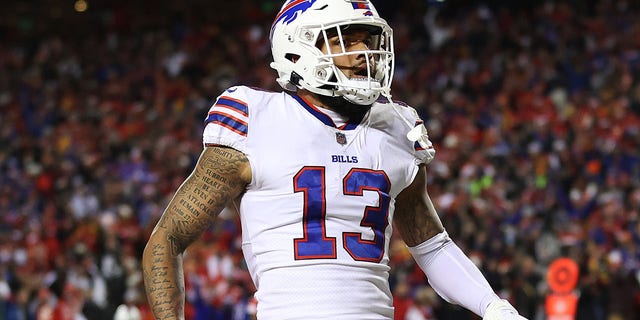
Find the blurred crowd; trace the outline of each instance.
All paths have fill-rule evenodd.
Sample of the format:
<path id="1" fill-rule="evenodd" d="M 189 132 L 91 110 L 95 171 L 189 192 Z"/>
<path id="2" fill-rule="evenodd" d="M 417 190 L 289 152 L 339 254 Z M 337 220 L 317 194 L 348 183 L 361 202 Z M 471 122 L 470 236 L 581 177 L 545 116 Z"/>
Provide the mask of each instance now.
<path id="1" fill-rule="evenodd" d="M 424 118 L 438 154 L 428 169 L 429 191 L 451 236 L 482 270 L 494 288 L 529 319 L 545 319 L 544 299 L 550 291 L 546 279 L 548 265 L 558 257 L 569 257 L 579 264 L 577 319 L 640 319 L 640 6 L 632 1 L 541 1 L 533 3 L 410 0 L 373 2 L 395 30 L 396 62 L 393 97 L 414 106 Z M 152 319 L 143 291 L 140 257 L 149 234 L 174 191 L 191 170 L 202 148 L 201 135 L 206 112 L 218 94 L 231 85 L 244 84 L 277 91 L 266 31 L 280 5 L 279 1 L 185 1 L 181 2 L 89 1 L 86 13 L 74 12 L 68 3 L 42 1 L 1 3 L 0 23 L 0 320 L 119 320 Z M 235 216 L 224 216 L 187 251 L 185 258 L 187 319 L 250 319 L 255 312 L 252 286 L 240 249 L 240 229 Z M 467 311 L 442 301 L 429 286 L 397 235 L 391 243 L 391 282 L 398 319 L 479 319 Z"/>

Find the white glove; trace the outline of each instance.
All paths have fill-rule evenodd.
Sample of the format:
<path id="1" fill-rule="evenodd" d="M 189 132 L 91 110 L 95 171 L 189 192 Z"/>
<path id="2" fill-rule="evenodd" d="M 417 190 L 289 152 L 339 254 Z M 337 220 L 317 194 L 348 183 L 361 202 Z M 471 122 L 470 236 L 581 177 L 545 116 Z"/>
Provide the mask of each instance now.
<path id="1" fill-rule="evenodd" d="M 520 315 L 510 303 L 503 299 L 499 299 L 501 300 L 496 300 L 490 303 L 487 308 L 484 315 L 483 320 L 528 320 Z"/>
<path id="2" fill-rule="evenodd" d="M 422 148 L 426 150 L 426 155 L 424 161 L 425 165 L 426 164 L 430 163 L 435 157 L 436 152 L 434 147 L 428 136 L 426 127 L 422 124 L 419 124 L 407 133 L 407 139 L 413 142 L 418 142 Z"/>

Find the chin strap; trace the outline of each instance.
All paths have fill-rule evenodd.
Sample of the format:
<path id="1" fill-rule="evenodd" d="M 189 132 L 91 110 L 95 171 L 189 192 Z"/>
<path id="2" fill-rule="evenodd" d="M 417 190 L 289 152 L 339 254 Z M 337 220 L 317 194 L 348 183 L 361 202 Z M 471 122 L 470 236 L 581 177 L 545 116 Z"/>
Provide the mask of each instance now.
<path id="1" fill-rule="evenodd" d="M 389 93 L 383 93 L 383 96 L 388 100 L 391 105 L 393 109 L 400 117 L 408 127 L 409 131 L 406 136 L 408 140 L 412 142 L 416 142 L 426 151 L 427 155 L 425 162 L 427 164 L 432 161 L 435 157 L 436 152 L 431 141 L 429 139 L 427 129 L 423 122 L 417 125 L 412 123 L 405 117 L 401 113 L 398 108 L 399 108 L 398 104 L 393 101 Z M 420 118 L 416 113 L 416 119 Z"/>
<path id="2" fill-rule="evenodd" d="M 407 134 L 407 139 L 413 142 L 418 142 L 422 148 L 429 150 L 433 148 L 432 142 L 428 138 L 427 130 L 424 124 L 422 123 L 410 130 Z"/>

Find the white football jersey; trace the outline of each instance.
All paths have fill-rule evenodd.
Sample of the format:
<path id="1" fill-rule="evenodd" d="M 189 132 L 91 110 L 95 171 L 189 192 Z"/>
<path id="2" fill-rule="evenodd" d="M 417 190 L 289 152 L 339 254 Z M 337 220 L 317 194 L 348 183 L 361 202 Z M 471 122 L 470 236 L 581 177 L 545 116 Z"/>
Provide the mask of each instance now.
<path id="1" fill-rule="evenodd" d="M 243 152 L 249 160 L 253 177 L 240 201 L 239 209 L 242 226 L 243 252 L 257 290 L 258 319 L 393 319 L 392 297 L 388 283 L 388 251 L 395 197 L 413 181 L 419 164 L 424 161 L 427 152 L 405 137 L 409 129 L 405 122 L 389 104 L 376 103 L 362 121 L 347 123 L 337 127 L 327 111 L 312 105 L 295 94 L 269 92 L 238 86 L 226 90 L 216 101 L 208 113 L 203 139 L 203 143 L 229 146 Z M 398 111 L 413 123 L 421 123 L 414 109 L 403 105 Z"/>

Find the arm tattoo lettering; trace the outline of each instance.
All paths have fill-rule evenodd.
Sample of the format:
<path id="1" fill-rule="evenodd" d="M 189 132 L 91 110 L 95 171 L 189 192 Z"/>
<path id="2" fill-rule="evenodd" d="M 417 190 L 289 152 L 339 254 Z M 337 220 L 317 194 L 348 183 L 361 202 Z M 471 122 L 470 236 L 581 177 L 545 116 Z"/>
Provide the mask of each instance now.
<path id="1" fill-rule="evenodd" d="M 166 229 L 171 237 L 166 239 L 179 252 L 184 251 L 188 245 L 197 239 L 229 201 L 233 199 L 243 191 L 246 183 L 239 178 L 240 167 L 247 164 L 247 158 L 236 150 L 225 148 L 207 148 L 200 158 L 193 172 L 180 188 L 170 203 L 167 211 L 161 219 L 159 226 Z"/>
<path id="2" fill-rule="evenodd" d="M 182 269 L 182 252 L 203 233 L 227 204 L 243 192 L 247 182 L 241 175 L 248 165 L 248 159 L 237 150 L 220 147 L 211 147 L 204 150 L 193 171 L 176 192 L 155 228 L 144 251 L 143 262 L 145 289 L 154 314 L 157 319 L 182 319 L 184 315 L 184 277 Z"/>
<path id="3" fill-rule="evenodd" d="M 178 319 L 173 316 L 175 310 L 183 310 L 183 300 L 179 298 L 184 292 L 183 280 L 182 276 L 178 276 L 176 281 L 171 281 L 170 275 L 175 272 L 176 267 L 175 262 L 175 258 L 173 261 L 169 260 L 165 252 L 166 247 L 159 243 L 153 245 L 150 249 L 149 259 L 151 259 L 150 267 L 144 268 L 144 273 L 145 287 L 147 294 L 150 298 L 150 304 L 157 319 Z"/>

